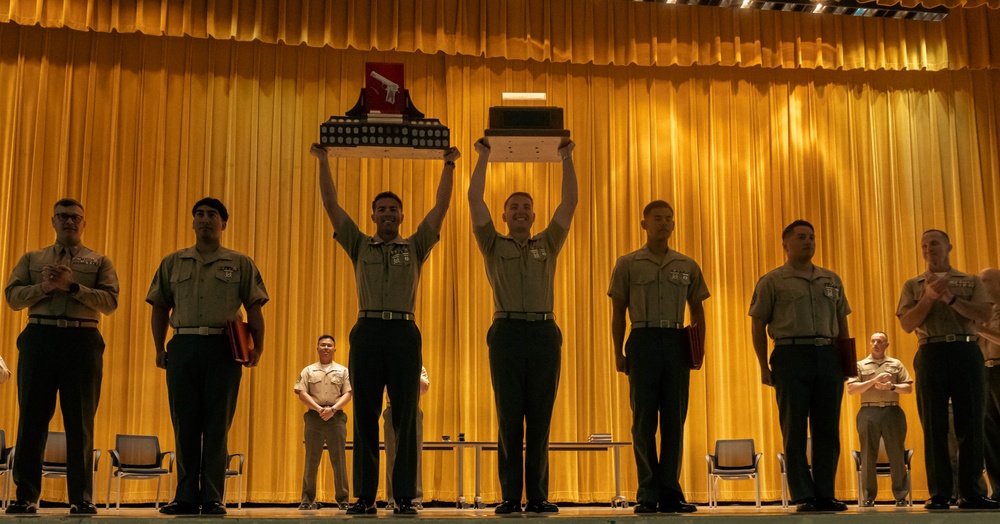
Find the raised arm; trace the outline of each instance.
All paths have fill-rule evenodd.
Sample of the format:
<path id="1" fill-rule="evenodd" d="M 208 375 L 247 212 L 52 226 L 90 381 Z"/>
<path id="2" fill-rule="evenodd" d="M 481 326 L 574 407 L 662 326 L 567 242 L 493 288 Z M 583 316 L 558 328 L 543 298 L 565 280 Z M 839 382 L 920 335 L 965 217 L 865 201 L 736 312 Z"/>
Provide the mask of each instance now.
<path id="1" fill-rule="evenodd" d="M 478 140 L 475 144 L 475 148 L 478 154 L 478 158 L 477 163 L 473 171 L 468 192 L 468 197 L 470 205 L 470 211 L 474 227 L 486 225 L 490 220 L 489 210 L 484 199 L 487 166 L 491 150 L 485 137 Z"/>
<path id="2" fill-rule="evenodd" d="M 318 144 L 313 144 L 309 152 L 319 160 L 319 181 L 322 200 L 328 216 L 336 232 L 337 230 L 350 219 L 349 215 L 339 204 L 337 191 L 335 186 L 330 168 L 328 154 L 327 150 Z"/>
<path id="3" fill-rule="evenodd" d="M 433 228 L 439 232 L 445 215 L 449 207 L 453 189 L 453 182 L 455 166 L 455 162 L 461 155 L 457 148 L 452 147 L 447 150 L 443 160 L 445 160 L 441 175 L 437 192 L 435 205 L 428 213 L 425 218 L 428 224 Z"/>
<path id="4" fill-rule="evenodd" d="M 572 158 L 572 152 L 575 147 L 575 143 L 571 139 L 558 150 L 562 160 L 562 169 L 563 173 L 562 182 L 562 199 L 553 216 L 553 220 L 560 224 L 565 230 L 570 227 L 572 219 L 578 200 L 578 184 L 574 164 Z"/>

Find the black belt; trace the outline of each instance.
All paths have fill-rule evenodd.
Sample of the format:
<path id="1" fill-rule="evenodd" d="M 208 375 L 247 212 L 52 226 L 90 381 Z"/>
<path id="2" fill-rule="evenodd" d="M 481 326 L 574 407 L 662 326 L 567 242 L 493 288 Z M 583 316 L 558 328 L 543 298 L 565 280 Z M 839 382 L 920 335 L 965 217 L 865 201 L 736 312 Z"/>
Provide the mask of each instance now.
<path id="1" fill-rule="evenodd" d="M 639 321 L 631 323 L 631 329 L 644 328 L 661 328 L 680 329 L 684 327 L 683 323 L 664 320 L 659 321 Z"/>
<path id="2" fill-rule="evenodd" d="M 359 312 L 358 318 L 372 318 L 386 320 L 413 320 L 415 316 L 411 313 L 390 311 L 378 311 L 366 310 Z"/>
<path id="3" fill-rule="evenodd" d="M 554 320 L 555 318 L 554 313 L 548 312 L 540 312 L 536 313 L 532 312 L 495 312 L 493 319 L 508 319 L 528 321 L 533 321 Z"/>
<path id="4" fill-rule="evenodd" d="M 895 401 L 884 401 L 882 402 L 862 402 L 860 407 L 882 407 L 899 406 L 899 403 Z"/>
<path id="5" fill-rule="evenodd" d="M 174 327 L 174 335 L 198 335 L 202 336 L 215 335 L 220 335 L 225 333 L 225 328 L 217 328 L 203 326 L 199 327 Z"/>
<path id="6" fill-rule="evenodd" d="M 926 344 L 944 342 L 973 342 L 977 341 L 977 335 L 957 334 L 948 334 L 950 335 L 934 336 L 928 337 L 919 341 L 919 344 Z"/>
<path id="7" fill-rule="evenodd" d="M 76 319 L 54 318 L 45 318 L 29 317 L 28 322 L 30 324 L 47 325 L 63 328 L 92 327 L 97 327 L 99 321 L 88 319 Z"/>
<path id="8" fill-rule="evenodd" d="M 774 340 L 774 346 L 793 345 L 820 346 L 828 346 L 833 344 L 833 338 L 817 337 L 804 337 L 800 338 L 796 337 L 797 338 L 782 338 Z"/>

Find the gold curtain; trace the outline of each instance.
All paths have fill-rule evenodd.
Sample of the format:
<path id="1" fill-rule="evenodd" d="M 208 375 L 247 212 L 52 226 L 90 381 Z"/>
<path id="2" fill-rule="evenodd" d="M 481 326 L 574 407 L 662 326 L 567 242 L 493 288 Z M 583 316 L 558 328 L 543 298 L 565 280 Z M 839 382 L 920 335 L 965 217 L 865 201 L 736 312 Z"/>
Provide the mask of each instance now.
<path id="1" fill-rule="evenodd" d="M 402 62 L 417 107 L 448 125 L 465 156 L 459 161 L 455 193 L 439 242 L 424 269 L 416 310 L 433 387 L 422 402 L 427 440 L 464 432 L 469 440 L 494 440 L 496 423 L 484 340 L 492 311 L 490 291 L 474 241 L 465 193 L 475 156 L 471 145 L 488 125 L 487 107 L 499 104 L 501 91 L 545 91 L 551 105 L 563 107 L 576 147 L 582 199 L 558 268 L 556 315 L 564 334 L 563 369 L 551 440 L 584 440 L 589 433 L 611 431 L 617 439 L 630 440 L 627 380 L 612 370 L 607 285 L 616 257 L 642 246 L 639 211 L 652 198 L 667 198 L 677 209 L 678 225 L 671 245 L 702 263 L 713 296 L 707 301 L 709 352 L 704 370 L 693 373 L 682 482 L 691 500 L 707 501 L 704 456 L 719 438 L 753 437 L 763 453 L 763 496 L 778 499 L 780 435 L 772 390 L 760 385 L 746 313 L 755 279 L 783 261 L 778 235 L 785 223 L 803 216 L 818 226 L 818 262 L 843 276 L 852 306 L 851 329 L 862 340 L 875 329 L 889 332 L 892 352 L 910 366 L 917 341 L 901 332 L 893 314 L 903 280 L 920 272 L 919 233 L 929 227 L 944 228 L 955 238 L 954 265 L 971 272 L 999 262 L 1000 74 L 996 70 L 884 71 L 722 67 L 646 67 L 346 49 L 205 38 L 95 32 L 1 23 L 0 32 L 0 273 L 5 279 L 22 253 L 53 241 L 47 219 L 53 202 L 63 196 L 79 197 L 87 208 L 86 244 L 111 256 L 123 285 L 119 311 L 101 323 L 108 346 L 95 445 L 109 449 L 116 433 L 158 434 L 166 450 L 173 447 L 163 376 L 154 366 L 145 295 L 155 267 L 164 254 L 192 244 L 189 205 L 206 194 L 222 198 L 232 214 L 223 242 L 256 258 L 273 300 L 265 308 L 268 347 L 261 367 L 245 373 L 229 448 L 248 454 L 248 497 L 255 502 L 293 502 L 299 497 L 303 408 L 290 390 L 297 371 L 313 360 L 316 336 L 327 331 L 338 337 L 337 361 L 345 362 L 357 308 L 351 263 L 335 243 L 319 200 L 314 159 L 307 152 L 322 119 L 344 113 L 357 99 L 366 60 Z M 344 205 L 364 230 L 370 197 L 386 188 L 404 195 L 407 232 L 432 207 L 440 162 L 353 159 L 333 164 Z M 614 493 L 611 456 L 597 453 L 554 453 L 550 492 L 554 501 L 607 502 Z M 500 164 L 491 165 L 486 196 L 497 222 L 504 197 L 516 188 L 534 193 L 541 221 L 550 216 L 559 199 L 559 166 Z M 426 499 L 449 501 L 457 497 L 454 454 L 428 451 L 423 459 Z M 848 396 L 843 404 L 837 496 L 854 499 L 856 487 L 849 450 L 858 446 L 853 418 L 859 401 Z M 902 400 L 909 419 L 908 447 L 918 449 L 914 465 L 915 496 L 926 496 L 921 433 L 912 396 Z M 14 369 L 18 360 L 13 344 L 26 315 L 0 307 L 3 356 Z M 0 425 L 12 437 L 18 415 L 14 383 L 0 388 Z M 486 454 L 482 478 L 485 500 L 499 499 L 494 458 Z M 635 464 L 628 450 L 622 456 L 623 490 L 634 499 Z M 723 497 L 752 501 L 752 484 L 727 483 Z M 151 501 L 152 486 L 126 484 L 125 501 Z M 46 481 L 45 499 L 64 497 L 61 482 Z M 332 500 L 332 481 L 326 473 L 320 483 L 320 499 Z M 474 484 L 467 473 L 464 491 L 470 497 Z M 996 36 L 974 47 L 996 47 Z"/>
<path id="2" fill-rule="evenodd" d="M 926 70 L 998 68 L 1000 11 L 984 7 L 954 9 L 943 23 L 883 19 L 635 2 L 628 0 L 369 0 L 217 0 L 209 3 L 201 0 L 0 0 L 0 22 L 102 32 L 141 33 L 149 35 L 205 38 L 384 51 L 411 52 L 604 65 L 713 65 L 776 68 Z M 983 1 L 973 0 L 969 5 L 981 5 Z"/>

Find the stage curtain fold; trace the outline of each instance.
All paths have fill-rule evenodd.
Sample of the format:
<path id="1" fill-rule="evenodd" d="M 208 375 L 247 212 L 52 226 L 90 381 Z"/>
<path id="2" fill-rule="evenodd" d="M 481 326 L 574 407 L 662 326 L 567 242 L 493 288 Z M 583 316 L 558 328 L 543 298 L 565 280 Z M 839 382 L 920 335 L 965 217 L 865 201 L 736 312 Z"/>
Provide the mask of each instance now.
<path id="1" fill-rule="evenodd" d="M 851 331 L 862 341 L 876 329 L 890 333 L 890 352 L 911 368 L 917 340 L 902 332 L 893 314 L 903 281 L 921 271 L 919 232 L 934 226 L 952 233 L 954 266 L 971 272 L 998 263 L 1000 219 L 1000 74 L 997 70 L 889 71 L 751 68 L 614 66 L 459 55 L 370 51 L 213 38 L 150 36 L 135 32 L 97 32 L 2 23 L 0 27 L 0 274 L 6 279 L 22 252 L 51 244 L 50 207 L 61 196 L 79 197 L 87 208 L 86 244 L 112 257 L 121 281 L 120 308 L 100 325 L 108 345 L 95 443 L 106 450 L 117 433 L 159 434 L 164 450 L 173 448 L 163 372 L 155 367 L 145 295 L 160 258 L 194 242 L 189 206 L 203 195 L 217 196 L 232 212 L 223 243 L 256 259 L 268 289 L 266 350 L 260 367 L 245 372 L 229 450 L 248 454 L 247 495 L 252 502 L 295 502 L 300 494 L 303 407 L 291 391 L 299 370 L 315 359 L 315 340 L 323 332 L 337 337 L 337 361 L 346 363 L 357 306 L 352 265 L 334 240 L 319 198 L 316 162 L 307 152 L 322 120 L 349 110 L 358 96 L 366 61 L 404 62 L 407 86 L 418 108 L 451 127 L 453 143 L 463 151 L 442 235 L 423 270 L 416 312 L 432 387 L 422 401 L 427 441 L 464 432 L 468 440 L 495 440 L 497 431 L 485 340 L 492 313 L 491 293 L 474 239 L 465 191 L 476 156 L 472 145 L 488 126 L 488 106 L 499 105 L 501 91 L 546 91 L 550 104 L 564 108 L 580 179 L 580 204 L 558 265 L 555 312 L 564 336 L 562 375 L 551 437 L 555 441 L 585 440 L 592 432 L 611 432 L 617 440 L 631 441 L 627 381 L 613 370 L 607 287 L 615 259 L 645 242 L 638 222 L 643 204 L 660 197 L 673 203 L 678 221 L 671 245 L 700 262 L 713 296 L 706 302 L 708 342 L 706 367 L 693 373 L 682 479 L 689 501 L 707 501 L 705 455 L 719 438 L 753 437 L 763 453 L 763 497 L 774 500 L 781 491 L 775 452 L 782 449 L 773 390 L 761 385 L 746 315 L 756 278 L 783 262 L 779 231 L 792 219 L 807 218 L 817 226 L 818 263 L 841 274 L 852 308 Z M 432 161 L 338 159 L 332 164 L 343 205 L 363 230 L 371 231 L 369 200 L 381 189 L 403 194 L 406 235 L 432 206 L 441 165 Z M 606 503 L 614 494 L 612 457 L 605 453 L 553 453 L 550 496 L 556 501 Z M 515 189 L 534 194 L 540 230 L 559 202 L 560 170 L 556 164 L 491 164 L 486 199 L 498 225 L 503 199 Z M 424 454 L 425 499 L 453 502 L 458 492 L 454 452 Z M 854 499 L 857 397 L 845 397 L 841 419 L 842 452 L 836 495 Z M 916 499 L 926 496 L 922 440 L 913 396 L 903 396 L 909 423 L 908 446 L 918 449 L 913 478 Z M 19 360 L 13 343 L 26 315 L 0 307 L 1 352 L 13 370 Z M 0 426 L 13 436 L 18 417 L 14 382 L 0 388 Z M 488 503 L 500 498 L 493 454 L 483 456 L 483 496 Z M 634 500 L 636 474 L 629 447 L 621 457 L 624 495 Z M 753 483 L 725 483 L 723 500 L 753 500 Z M 126 484 L 125 502 L 152 501 L 152 485 Z M 45 481 L 45 500 L 65 498 L 62 481 Z M 466 455 L 465 497 L 473 493 L 472 453 Z M 320 500 L 333 500 L 332 478 L 323 471 Z"/>
<path id="2" fill-rule="evenodd" d="M 388 51 L 604 65 L 672 66 L 711 65 L 789 69 L 940 70 L 1000 68 L 1000 11 L 985 7 L 953 9 L 944 22 L 929 22 L 650 3 L 621 0 L 397 0 L 296 0 L 280 1 L 116 0 L 0 0 L 0 22 L 79 30 L 276 43 L 368 51 Z"/>

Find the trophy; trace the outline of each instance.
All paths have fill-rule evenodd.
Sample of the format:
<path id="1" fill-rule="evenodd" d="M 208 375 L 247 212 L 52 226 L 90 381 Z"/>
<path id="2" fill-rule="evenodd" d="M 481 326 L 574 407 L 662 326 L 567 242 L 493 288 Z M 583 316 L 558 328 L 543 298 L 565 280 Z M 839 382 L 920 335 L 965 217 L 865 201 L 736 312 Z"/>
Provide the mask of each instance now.
<path id="1" fill-rule="evenodd" d="M 559 148 L 569 140 L 570 132 L 564 128 L 563 109 L 558 107 L 522 106 L 497 106 L 489 108 L 489 128 L 484 133 L 488 140 L 491 150 L 489 162 L 560 162 Z M 503 93 L 503 100 L 545 100 L 545 93 Z"/>

